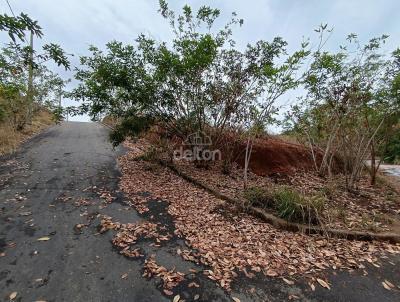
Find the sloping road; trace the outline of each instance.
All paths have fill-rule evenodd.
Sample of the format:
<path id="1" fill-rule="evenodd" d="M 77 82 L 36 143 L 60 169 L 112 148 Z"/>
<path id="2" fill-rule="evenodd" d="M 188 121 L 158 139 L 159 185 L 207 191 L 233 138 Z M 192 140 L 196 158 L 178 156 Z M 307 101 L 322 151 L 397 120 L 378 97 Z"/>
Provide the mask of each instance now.
<path id="1" fill-rule="evenodd" d="M 160 301 L 166 300 L 152 283 L 141 277 L 141 265 L 124 258 L 113 250 L 109 240 L 97 234 L 96 224 L 92 224 L 81 233 L 74 229 L 75 224 L 87 224 L 89 215 L 98 213 L 101 207 L 96 193 L 84 190 L 94 185 L 112 190 L 117 186 L 118 171 L 116 167 L 116 156 L 119 151 L 114 151 L 108 141 L 107 129 L 97 123 L 65 123 L 54 127 L 30 141 L 15 156 L 2 160 L 0 170 L 0 255 L 0 301 L 8 301 L 10 293 L 17 292 L 16 301 Z M 103 209 L 106 214 L 134 221 L 138 219 L 134 212 L 117 202 L 110 205 Z M 87 207 L 78 207 L 73 204 L 78 196 L 99 202 L 95 205 Z M 122 280 L 121 275 L 129 272 L 129 278 Z M 37 241 L 43 237 L 50 237 L 49 241 Z M 64 200 L 69 197 L 73 199 Z"/>
<path id="2" fill-rule="evenodd" d="M 166 204 L 156 200 L 149 203 L 150 212 L 141 216 L 123 202 L 125 197 L 117 191 L 119 173 L 116 158 L 123 150 L 113 150 L 108 140 L 108 129 L 96 123 L 64 123 L 50 129 L 27 143 L 15 155 L 0 159 L 0 301 L 9 301 L 10 294 L 17 293 L 13 301 L 120 301 L 171 301 L 173 296 L 166 298 L 158 281 L 154 279 L 148 280 L 142 277 L 144 259 L 132 261 L 120 255 L 110 244 L 113 233 L 98 234 L 99 214 L 107 215 L 122 223 L 135 222 L 153 217 L 160 217 L 160 222 L 173 229 L 173 223 L 166 211 Z M 238 297 L 242 301 L 286 301 L 290 300 L 307 301 L 400 301 L 399 290 L 389 291 L 383 288 L 381 281 L 388 279 L 397 282 L 400 278 L 400 258 L 388 259 L 379 269 L 368 264 L 365 271 L 345 272 L 327 271 L 326 275 L 331 282 L 332 291 L 318 287 L 314 293 L 305 280 L 298 279 L 295 285 L 289 285 L 279 279 L 259 276 L 252 279 L 241 277 L 234 281 L 232 296 Z M 169 269 L 175 268 L 186 273 L 192 268 L 203 269 L 190 262 L 184 261 L 176 254 L 177 248 L 184 248 L 184 242 L 175 238 L 159 248 L 152 247 L 151 241 L 137 242 L 146 255 L 155 254 L 157 262 Z M 179 293 L 182 299 L 193 302 L 193 297 L 198 296 L 198 301 L 232 301 L 231 296 L 224 292 L 211 281 L 199 273 L 195 280 L 200 288 L 188 288 L 189 279 L 174 289 L 174 295 Z M 117 198 L 111 203 L 106 204 L 99 197 L 99 192 L 106 196 L 109 190 Z"/>

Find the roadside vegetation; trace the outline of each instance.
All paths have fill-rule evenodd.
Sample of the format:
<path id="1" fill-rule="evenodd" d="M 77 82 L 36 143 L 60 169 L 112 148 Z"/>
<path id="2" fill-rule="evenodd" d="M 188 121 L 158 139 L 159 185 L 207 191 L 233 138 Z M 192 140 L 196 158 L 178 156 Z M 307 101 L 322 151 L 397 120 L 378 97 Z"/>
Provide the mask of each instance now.
<path id="1" fill-rule="evenodd" d="M 39 132 L 49 125 L 62 119 L 62 110 L 60 106 L 60 99 L 63 95 L 66 82 L 47 67 L 46 62 L 52 61 L 66 69 L 70 69 L 70 64 L 66 54 L 59 45 L 51 43 L 43 45 L 41 52 L 33 48 L 33 40 L 44 38 L 42 30 L 38 23 L 25 14 L 17 16 L 0 15 L 0 31 L 8 33 L 9 42 L 1 45 L 0 56 L 0 155 L 14 151 L 21 142 L 33 134 Z"/>

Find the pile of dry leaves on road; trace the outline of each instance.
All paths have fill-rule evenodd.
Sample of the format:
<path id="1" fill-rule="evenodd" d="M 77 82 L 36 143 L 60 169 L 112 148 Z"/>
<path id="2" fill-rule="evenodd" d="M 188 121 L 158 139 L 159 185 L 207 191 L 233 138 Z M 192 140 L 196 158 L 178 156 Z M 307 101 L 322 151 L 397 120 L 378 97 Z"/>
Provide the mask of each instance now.
<path id="1" fill-rule="evenodd" d="M 170 234 L 163 234 L 165 230 L 159 224 L 146 221 L 135 223 L 122 224 L 118 222 L 113 222 L 112 218 L 108 216 L 102 216 L 99 233 L 103 233 L 109 230 L 113 230 L 117 232 L 112 240 L 112 244 L 119 249 L 121 254 L 130 258 L 138 258 L 144 256 L 138 247 L 135 248 L 135 245 L 139 239 L 153 239 L 155 242 L 151 245 L 158 247 L 162 241 L 167 241 L 171 239 L 172 235 Z M 185 274 L 174 270 L 176 269 L 168 270 L 163 266 L 158 265 L 153 254 L 151 257 L 145 260 L 143 277 L 151 278 L 154 276 L 159 277 L 162 281 L 165 294 L 172 295 L 171 289 L 184 280 Z"/>
<path id="2" fill-rule="evenodd" d="M 388 254 L 400 253 L 400 246 L 379 242 L 367 242 L 349 241 L 342 239 L 328 239 L 321 236 L 311 236 L 279 230 L 251 216 L 237 211 L 224 202 L 187 182 L 166 168 L 149 168 L 149 163 L 137 159 L 142 153 L 142 146 L 137 143 L 129 143 L 130 152 L 120 158 L 119 162 L 122 172 L 120 187 L 131 199 L 132 204 L 140 211 L 146 211 L 146 203 L 149 198 L 159 198 L 169 203 L 168 212 L 173 216 L 177 235 L 185 238 L 188 250 L 180 251 L 181 256 L 186 259 L 202 263 L 210 268 L 203 272 L 211 279 L 219 283 L 224 289 L 229 290 L 231 282 L 239 271 L 250 277 L 259 272 L 271 277 L 280 276 L 308 275 L 314 277 L 320 275 L 323 270 L 328 268 L 337 269 L 350 269 L 363 268 L 366 262 L 379 266 L 379 257 L 384 257 Z M 137 193 L 150 192 L 150 196 Z M 149 265 L 153 262 L 148 260 Z"/>
<path id="3" fill-rule="evenodd" d="M 146 221 L 144 221 L 137 223 L 132 223 L 122 224 L 118 222 L 113 222 L 111 217 L 107 216 L 102 216 L 100 224 L 100 228 L 99 232 L 103 233 L 109 230 L 113 230 L 118 231 L 112 241 L 113 245 L 120 249 L 120 253 L 128 257 L 133 257 L 133 258 L 141 256 L 139 252 L 139 249 L 131 250 L 131 247 L 135 245 L 138 240 L 143 238 L 147 239 L 151 238 L 155 240 L 155 246 L 159 245 L 163 241 L 167 241 L 171 239 L 172 235 L 170 234 L 162 234 L 163 227 L 158 224 Z"/>
<path id="4" fill-rule="evenodd" d="M 173 294 L 169 290 L 176 286 L 184 280 L 184 274 L 180 272 L 175 271 L 174 269 L 168 271 L 164 266 L 158 265 L 153 256 L 145 260 L 144 271 L 143 276 L 149 278 L 155 276 L 160 277 L 163 283 L 164 291 L 167 295 Z"/>

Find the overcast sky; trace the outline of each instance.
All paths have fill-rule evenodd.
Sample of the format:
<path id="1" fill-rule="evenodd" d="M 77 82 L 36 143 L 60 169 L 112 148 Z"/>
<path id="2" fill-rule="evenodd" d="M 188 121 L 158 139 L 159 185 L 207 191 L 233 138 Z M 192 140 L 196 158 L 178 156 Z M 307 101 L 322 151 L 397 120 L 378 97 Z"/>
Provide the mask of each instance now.
<path id="1" fill-rule="evenodd" d="M 259 39 L 270 40 L 276 36 L 282 36 L 289 44 L 289 49 L 296 49 L 304 37 L 317 38 L 313 31 L 320 23 L 327 23 L 335 29 L 325 49 L 337 50 L 339 44 L 343 43 L 348 33 L 357 33 L 361 41 L 365 42 L 370 38 L 384 33 L 390 35 L 386 48 L 387 53 L 400 46 L 400 5 L 399 0 L 262 0 L 200 0 L 176 1 L 169 0 L 170 7 L 177 11 L 187 3 L 196 9 L 202 5 L 207 5 L 221 9 L 221 24 L 228 19 L 233 11 L 237 12 L 238 16 L 244 19 L 244 25 L 234 31 L 234 36 L 240 48 Z M 25 11 L 31 18 L 38 20 L 43 30 L 46 42 L 52 42 L 60 44 L 67 52 L 76 54 L 72 61 L 74 65 L 78 64 L 78 56 L 87 54 L 88 45 L 92 44 L 102 48 L 108 41 L 117 40 L 131 44 L 140 33 L 146 33 L 160 40 L 167 40 L 172 36 L 167 23 L 158 13 L 158 0 L 70 0 L 66 1 L 54 0 L 9 0 L 15 15 Z M 0 0 L 0 12 L 10 14 L 8 6 L 5 0 Z M 295 96 L 292 94 L 285 97 L 281 102 L 286 103 Z M 67 73 L 57 69 L 66 77 L 72 77 L 72 72 Z M 88 117 L 76 117 L 75 120 L 84 120 Z M 65 104 L 72 105 L 72 101 L 64 100 Z"/>

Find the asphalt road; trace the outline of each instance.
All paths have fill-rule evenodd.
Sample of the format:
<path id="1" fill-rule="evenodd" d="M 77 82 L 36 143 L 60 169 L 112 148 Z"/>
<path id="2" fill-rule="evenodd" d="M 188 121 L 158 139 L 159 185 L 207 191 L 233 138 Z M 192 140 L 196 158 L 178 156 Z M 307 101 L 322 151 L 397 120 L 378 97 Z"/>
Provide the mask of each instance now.
<path id="1" fill-rule="evenodd" d="M 98 234 L 99 213 L 111 216 L 122 223 L 142 221 L 152 215 L 157 215 L 168 229 L 173 229 L 173 223 L 166 211 L 166 204 L 159 201 L 150 202 L 150 213 L 141 216 L 123 202 L 125 197 L 117 191 L 119 173 L 116 160 L 122 149 L 113 150 L 107 139 L 108 129 L 96 123 L 64 123 L 50 129 L 28 142 L 14 155 L 0 159 L 0 301 L 9 301 L 10 294 L 17 293 L 13 301 L 157 301 L 172 301 L 163 292 L 159 282 L 154 279 L 148 280 L 142 277 L 144 259 L 133 261 L 122 256 L 111 246 L 112 233 Z M 319 288 L 313 293 L 301 278 L 291 287 L 279 279 L 270 279 L 260 276 L 251 280 L 241 277 L 234 282 L 232 295 L 243 301 L 285 301 L 289 299 L 303 301 L 400 301 L 399 291 L 387 291 L 380 283 L 385 279 L 396 281 L 400 280 L 400 258 L 387 259 L 380 268 L 367 267 L 368 275 L 361 272 L 327 272 L 327 277 L 332 283 L 332 290 Z M 182 260 L 176 253 L 177 248 L 185 244 L 175 237 L 160 248 L 155 248 L 145 241 L 138 243 L 147 255 L 156 254 L 157 262 L 168 268 L 176 268 L 180 271 L 187 271 L 191 268 L 202 269 L 193 263 Z M 174 295 L 179 293 L 182 299 L 192 302 L 195 295 L 199 295 L 199 301 L 233 301 L 230 296 L 201 274 L 194 277 L 200 288 L 189 288 L 187 282 L 174 289 Z M 106 206 L 98 196 L 98 191 L 110 191 L 116 200 Z M 88 205 L 75 204 L 81 197 L 91 201 Z M 76 225 L 86 225 L 77 229 Z M 41 237 L 49 240 L 39 241 Z"/>
<path id="2" fill-rule="evenodd" d="M 383 173 L 394 176 L 400 178 L 400 165 L 388 165 L 384 164 L 380 166 L 380 170 L 384 172 Z"/>
<path id="3" fill-rule="evenodd" d="M 71 200 L 65 201 L 56 199 L 67 196 L 96 199 L 98 194 L 83 190 L 94 185 L 112 190 L 117 184 L 118 171 L 116 167 L 116 157 L 118 150 L 113 150 L 107 139 L 108 130 L 99 124 L 91 123 L 65 123 L 51 129 L 35 138 L 27 144 L 13 157 L 3 160 L 0 173 L 2 181 L 0 196 L 1 204 L 0 253 L 6 253 L 0 260 L 0 299 L 6 301 L 12 292 L 18 292 L 15 301 L 166 301 L 152 283 L 141 277 L 141 265 L 124 258 L 114 251 L 108 239 L 98 235 L 95 222 L 79 235 L 74 228 L 76 224 L 86 224 L 88 220 L 85 212 L 92 214 L 99 212 L 99 205 L 84 208 L 75 206 Z M 118 215 L 135 221 L 139 218 L 130 210 L 118 211 L 124 207 L 118 203 L 107 207 L 103 212 L 112 216 Z M 129 279 L 121 280 L 121 275 L 131 272 Z M 42 237 L 50 237 L 49 241 L 37 241 Z"/>

